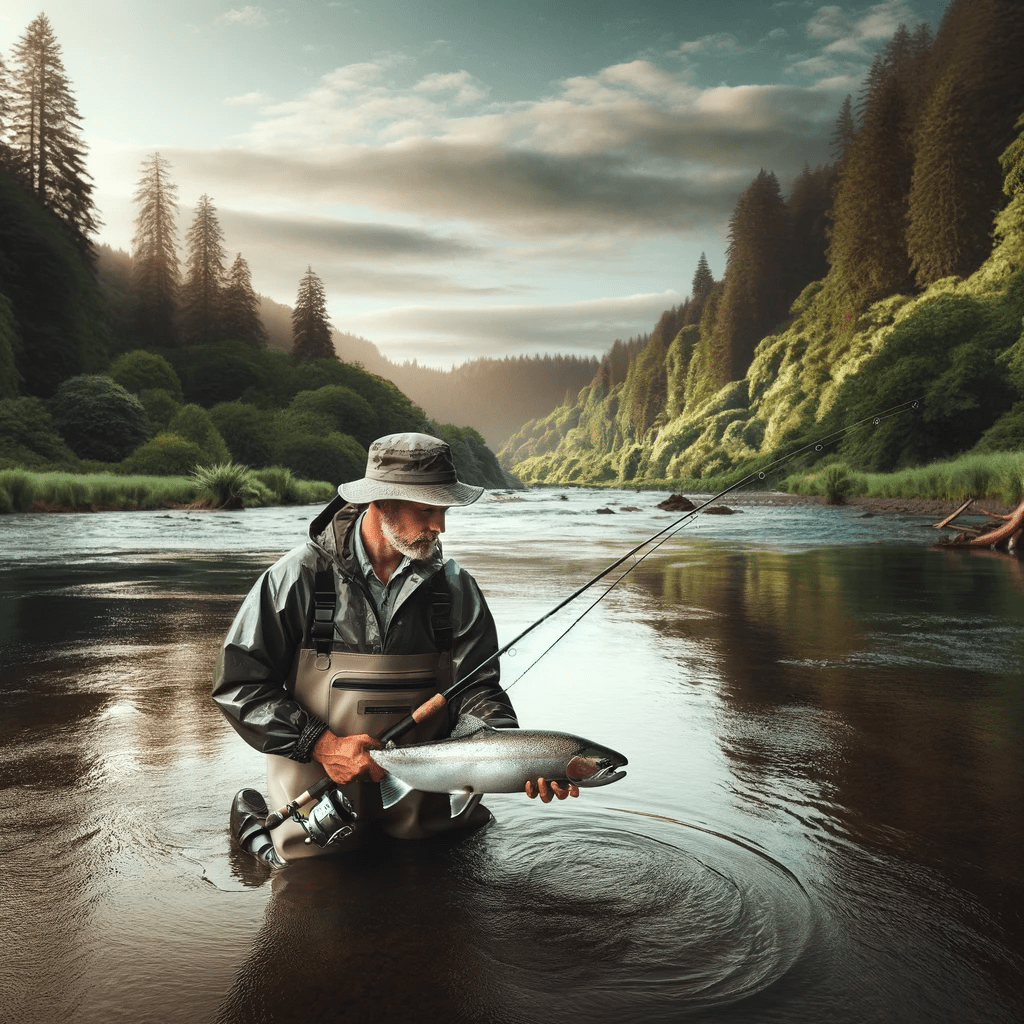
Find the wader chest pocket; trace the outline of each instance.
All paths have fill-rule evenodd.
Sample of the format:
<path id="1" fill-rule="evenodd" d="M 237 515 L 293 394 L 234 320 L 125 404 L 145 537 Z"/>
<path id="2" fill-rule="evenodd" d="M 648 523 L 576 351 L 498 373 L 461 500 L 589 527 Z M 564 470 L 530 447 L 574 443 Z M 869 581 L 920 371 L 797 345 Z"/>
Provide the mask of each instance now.
<path id="1" fill-rule="evenodd" d="M 411 704 L 385 704 L 368 700 L 360 700 L 358 703 L 358 713 L 361 715 L 400 715 L 403 717 L 410 714 L 414 709 Z"/>

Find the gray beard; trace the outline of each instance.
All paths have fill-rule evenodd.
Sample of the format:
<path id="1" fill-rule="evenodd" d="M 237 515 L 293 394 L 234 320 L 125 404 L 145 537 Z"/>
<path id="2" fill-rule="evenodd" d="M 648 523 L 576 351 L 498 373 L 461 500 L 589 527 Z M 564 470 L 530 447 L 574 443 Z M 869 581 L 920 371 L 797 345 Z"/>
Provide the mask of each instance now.
<path id="1" fill-rule="evenodd" d="M 428 535 L 421 535 L 411 542 L 405 541 L 397 536 L 387 515 L 383 514 L 381 518 L 381 528 L 386 540 L 398 552 L 412 560 L 424 560 L 430 556 L 436 546 L 436 538 Z"/>

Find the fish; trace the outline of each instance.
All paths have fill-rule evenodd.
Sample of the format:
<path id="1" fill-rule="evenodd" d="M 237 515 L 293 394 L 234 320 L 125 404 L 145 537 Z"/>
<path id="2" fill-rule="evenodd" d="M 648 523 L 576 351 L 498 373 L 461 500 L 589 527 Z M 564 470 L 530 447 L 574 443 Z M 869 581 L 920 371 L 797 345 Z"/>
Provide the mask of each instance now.
<path id="1" fill-rule="evenodd" d="M 538 778 L 585 787 L 605 786 L 625 777 L 626 756 L 595 742 L 564 732 L 493 727 L 473 716 L 464 715 L 450 738 L 403 746 L 389 745 L 367 752 L 388 773 L 380 783 L 383 808 L 389 808 L 414 791 L 450 794 L 452 818 L 463 812 L 478 794 L 522 792 L 528 780 L 535 783 Z"/>

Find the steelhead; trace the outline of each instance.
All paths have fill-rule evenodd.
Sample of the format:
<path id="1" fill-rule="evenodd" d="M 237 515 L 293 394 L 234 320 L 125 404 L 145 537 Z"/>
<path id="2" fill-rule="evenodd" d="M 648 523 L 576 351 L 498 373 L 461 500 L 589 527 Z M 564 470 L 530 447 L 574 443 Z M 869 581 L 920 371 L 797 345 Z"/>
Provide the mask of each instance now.
<path id="1" fill-rule="evenodd" d="M 390 744 L 381 749 L 368 751 L 373 760 L 389 773 L 380 783 L 383 807 L 391 807 L 413 790 L 450 794 L 452 816 L 459 814 L 476 794 L 522 792 L 528 781 L 536 782 L 538 778 L 585 787 L 607 785 L 625 776 L 626 757 L 604 746 L 568 733 L 513 728 L 497 729 L 471 716 L 463 716 L 451 738 L 398 747 Z"/>

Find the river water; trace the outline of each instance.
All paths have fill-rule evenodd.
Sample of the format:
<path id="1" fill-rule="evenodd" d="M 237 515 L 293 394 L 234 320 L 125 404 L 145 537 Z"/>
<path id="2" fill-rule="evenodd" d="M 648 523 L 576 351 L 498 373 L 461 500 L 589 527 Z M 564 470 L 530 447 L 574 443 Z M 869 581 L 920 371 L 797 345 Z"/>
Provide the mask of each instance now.
<path id="1" fill-rule="evenodd" d="M 934 549 L 927 519 L 906 515 L 865 518 L 861 509 L 764 505 L 730 516 L 699 516 L 638 565 L 555 646 L 550 646 L 603 585 L 545 623 L 503 659 L 503 677 L 524 726 L 570 730 L 624 752 L 631 761 L 625 780 L 549 806 L 513 794 L 489 797 L 494 823 L 460 842 L 391 842 L 334 862 L 296 864 L 273 876 L 231 847 L 226 821 L 234 792 L 263 782 L 263 759 L 235 736 L 209 698 L 210 666 L 239 601 L 265 565 L 302 539 L 315 508 L 0 517 L 0 935 L 0 1021 L 13 1022 L 455 1022 L 1006 1022 L 1024 1020 L 1024 564 L 1005 555 Z M 449 514 L 444 550 L 475 573 L 508 640 L 643 537 L 672 523 L 652 493 L 574 491 L 501 495 Z"/>

